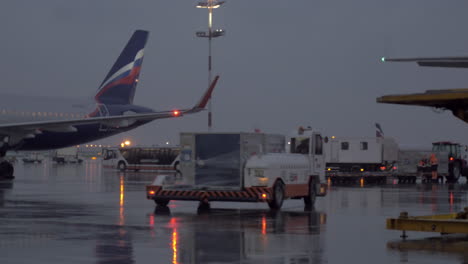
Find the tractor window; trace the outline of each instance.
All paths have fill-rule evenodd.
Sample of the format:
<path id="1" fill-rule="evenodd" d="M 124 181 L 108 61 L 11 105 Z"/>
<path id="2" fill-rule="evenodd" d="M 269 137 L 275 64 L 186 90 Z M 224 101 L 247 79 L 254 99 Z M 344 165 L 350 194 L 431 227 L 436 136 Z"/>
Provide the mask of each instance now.
<path id="1" fill-rule="evenodd" d="M 349 142 L 341 142 L 341 150 L 349 150 Z"/>
<path id="2" fill-rule="evenodd" d="M 296 149 L 295 153 L 308 154 L 309 152 L 309 138 L 303 139 L 302 140 L 298 138 L 297 140 L 300 142 L 297 146 Z"/>
<path id="3" fill-rule="evenodd" d="M 322 155 L 323 153 L 323 144 L 321 135 L 315 135 L 315 154 L 318 155 Z"/>
<path id="4" fill-rule="evenodd" d="M 295 138 L 291 138 L 290 143 L 290 153 L 297 153 L 295 152 L 296 148 L 296 140 Z"/>

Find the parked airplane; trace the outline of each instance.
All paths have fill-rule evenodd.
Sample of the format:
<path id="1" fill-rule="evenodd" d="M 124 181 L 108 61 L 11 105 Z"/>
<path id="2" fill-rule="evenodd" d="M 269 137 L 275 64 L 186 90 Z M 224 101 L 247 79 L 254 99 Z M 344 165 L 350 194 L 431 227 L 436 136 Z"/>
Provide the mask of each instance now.
<path id="1" fill-rule="evenodd" d="M 133 129 L 156 119 L 177 117 L 198 112 L 204 109 L 211 96 L 219 77 L 216 77 L 196 105 L 190 109 L 159 111 L 155 111 L 149 108 L 132 104 L 138 82 L 143 59 L 144 47 L 148 37 L 148 31 L 136 30 L 115 63 L 99 87 L 93 98 L 79 100 L 11 95 L 0 95 L 0 156 L 3 160 L 0 164 L 0 178 L 13 178 L 14 167 L 3 159 L 7 150 L 43 150 L 59 148 L 81 144 L 110 136 Z"/>
<path id="2" fill-rule="evenodd" d="M 388 95 L 377 98 L 377 102 L 382 103 L 398 104 L 426 106 L 444 110 L 449 110 L 458 118 L 468 123 L 468 89 L 449 89 L 447 90 L 430 90 L 423 93 Z M 417 62 L 417 64 L 421 66 L 438 67 L 463 68 L 468 68 L 468 57 L 439 57 L 435 58 L 381 58 L 382 62 Z"/>

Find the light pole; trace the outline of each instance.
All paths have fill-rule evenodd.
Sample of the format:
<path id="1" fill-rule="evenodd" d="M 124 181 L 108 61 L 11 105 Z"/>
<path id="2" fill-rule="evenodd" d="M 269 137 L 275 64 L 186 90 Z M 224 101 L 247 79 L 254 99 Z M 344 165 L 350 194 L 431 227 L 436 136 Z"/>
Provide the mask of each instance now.
<path id="1" fill-rule="evenodd" d="M 211 44 L 212 39 L 223 36 L 226 32 L 222 29 L 217 29 L 213 31 L 212 27 L 213 13 L 213 9 L 219 8 L 225 1 L 211 0 L 205 0 L 197 3 L 197 8 L 204 8 L 208 9 L 208 31 L 200 31 L 196 32 L 196 36 L 202 38 L 208 38 L 208 86 L 210 86 L 212 79 L 211 77 L 212 73 L 212 50 L 211 52 L 212 42 Z M 212 100 L 210 100 L 208 106 L 208 130 L 211 131 L 212 125 Z"/>

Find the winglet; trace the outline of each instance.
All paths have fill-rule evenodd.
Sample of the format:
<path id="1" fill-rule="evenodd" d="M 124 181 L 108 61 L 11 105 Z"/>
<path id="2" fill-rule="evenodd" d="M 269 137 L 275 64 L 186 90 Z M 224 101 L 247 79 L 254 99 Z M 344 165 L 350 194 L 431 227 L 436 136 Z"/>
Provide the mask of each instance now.
<path id="1" fill-rule="evenodd" d="M 192 110 L 199 111 L 204 109 L 211 98 L 212 93 L 216 85 L 219 78 L 219 75 L 217 75 L 214 79 L 209 87 L 199 101 L 192 109 Z"/>

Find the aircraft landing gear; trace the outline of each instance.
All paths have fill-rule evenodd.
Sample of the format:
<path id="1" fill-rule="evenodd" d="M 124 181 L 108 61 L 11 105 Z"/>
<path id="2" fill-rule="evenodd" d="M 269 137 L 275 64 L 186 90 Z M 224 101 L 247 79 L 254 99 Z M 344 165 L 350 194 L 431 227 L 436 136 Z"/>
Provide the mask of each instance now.
<path id="1" fill-rule="evenodd" d="M 6 151 L 4 150 L 0 150 L 0 180 L 11 180 L 15 178 L 13 174 L 14 172 L 14 168 L 12 164 L 6 160 L 5 159 Z"/>

